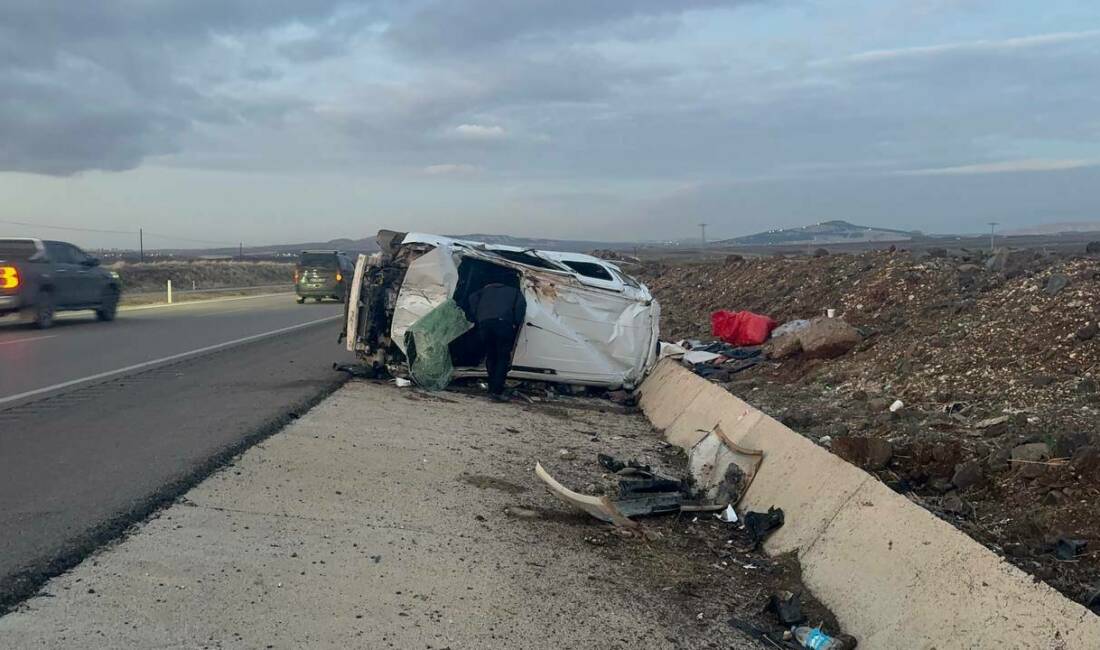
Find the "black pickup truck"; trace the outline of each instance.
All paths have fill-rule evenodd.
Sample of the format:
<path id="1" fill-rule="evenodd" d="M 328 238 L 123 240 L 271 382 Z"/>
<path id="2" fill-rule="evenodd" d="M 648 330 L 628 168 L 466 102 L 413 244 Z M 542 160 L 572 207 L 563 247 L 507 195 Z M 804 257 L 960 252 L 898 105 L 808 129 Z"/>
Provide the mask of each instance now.
<path id="1" fill-rule="evenodd" d="M 120 285 L 118 275 L 99 267 L 99 261 L 72 244 L 63 242 L 32 239 L 0 238 L 0 317 L 19 312 L 37 327 L 44 329 L 52 326 L 56 311 L 93 309 L 100 321 L 110 321 L 115 318 L 120 294 Z"/>

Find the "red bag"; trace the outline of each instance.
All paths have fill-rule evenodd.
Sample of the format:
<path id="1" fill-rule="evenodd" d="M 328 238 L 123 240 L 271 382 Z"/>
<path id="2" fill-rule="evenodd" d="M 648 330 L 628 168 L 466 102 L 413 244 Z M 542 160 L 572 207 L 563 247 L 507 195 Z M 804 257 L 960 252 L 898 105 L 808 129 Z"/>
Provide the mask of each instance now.
<path id="1" fill-rule="evenodd" d="M 731 312 L 722 310 L 711 314 L 712 333 L 728 344 L 736 346 L 750 346 L 763 344 L 778 325 L 776 321 L 766 316 L 747 311 Z"/>

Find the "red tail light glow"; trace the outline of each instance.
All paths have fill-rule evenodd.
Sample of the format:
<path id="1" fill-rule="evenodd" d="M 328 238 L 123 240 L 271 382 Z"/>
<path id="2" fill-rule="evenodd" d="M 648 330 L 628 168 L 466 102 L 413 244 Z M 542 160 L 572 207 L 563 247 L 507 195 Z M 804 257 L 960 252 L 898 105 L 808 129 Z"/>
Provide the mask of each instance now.
<path id="1" fill-rule="evenodd" d="M 18 269 L 12 266 L 0 266 L 0 289 L 16 289 L 20 284 L 20 279 Z"/>

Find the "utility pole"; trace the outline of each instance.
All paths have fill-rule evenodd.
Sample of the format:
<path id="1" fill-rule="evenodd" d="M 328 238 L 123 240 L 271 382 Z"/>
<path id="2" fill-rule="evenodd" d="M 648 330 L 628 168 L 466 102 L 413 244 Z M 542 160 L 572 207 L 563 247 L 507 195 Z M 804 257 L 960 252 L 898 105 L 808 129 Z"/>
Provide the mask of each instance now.
<path id="1" fill-rule="evenodd" d="M 995 229 L 997 225 L 1000 225 L 999 222 L 987 222 L 991 226 L 990 243 L 990 253 L 994 252 L 995 244 Z"/>
<path id="2" fill-rule="evenodd" d="M 141 262 L 144 262 L 144 257 L 143 234 L 143 229 L 139 227 L 139 258 Z"/>
<path id="3" fill-rule="evenodd" d="M 700 223 L 699 226 L 701 230 L 701 239 L 702 247 L 706 247 L 707 243 L 706 234 L 706 228 L 708 224 L 704 223 Z"/>

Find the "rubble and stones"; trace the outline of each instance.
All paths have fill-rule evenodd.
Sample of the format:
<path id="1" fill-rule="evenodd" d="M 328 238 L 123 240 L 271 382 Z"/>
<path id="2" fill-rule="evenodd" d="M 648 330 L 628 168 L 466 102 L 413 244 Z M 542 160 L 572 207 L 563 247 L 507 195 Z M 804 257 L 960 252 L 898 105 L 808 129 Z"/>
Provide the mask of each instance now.
<path id="1" fill-rule="evenodd" d="M 1009 560 L 1075 599 L 1100 580 L 1100 553 L 1086 552 L 1072 562 L 1058 562 L 1051 553 L 1039 553 L 1050 536 L 1100 540 L 1100 418 L 1100 244 L 1091 256 L 1003 249 L 992 256 L 977 250 L 947 249 L 945 255 L 883 250 L 849 254 L 747 257 L 734 266 L 720 263 L 646 262 L 634 270 L 661 302 L 663 336 L 672 340 L 707 337 L 711 312 L 732 307 L 767 314 L 779 322 L 818 318 L 829 308 L 863 335 L 844 355 L 829 359 L 808 359 L 801 342 L 771 340 L 765 362 L 738 374 L 713 380 L 775 417 L 804 423 L 794 429 L 840 453 L 845 451 L 844 436 L 881 439 L 892 445 L 891 458 L 883 469 L 873 470 L 883 481 L 939 514 L 947 512 L 940 501 L 957 492 L 965 506 L 948 520 L 990 548 L 1002 553 L 1006 544 L 1022 544 L 1027 554 Z M 896 399 L 906 406 L 895 414 L 887 410 Z"/>

